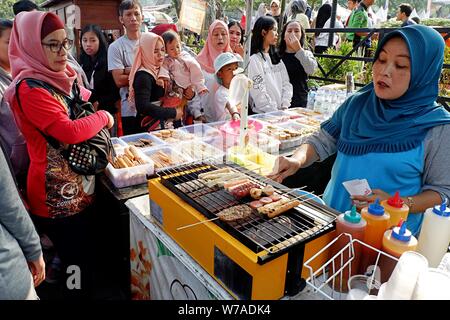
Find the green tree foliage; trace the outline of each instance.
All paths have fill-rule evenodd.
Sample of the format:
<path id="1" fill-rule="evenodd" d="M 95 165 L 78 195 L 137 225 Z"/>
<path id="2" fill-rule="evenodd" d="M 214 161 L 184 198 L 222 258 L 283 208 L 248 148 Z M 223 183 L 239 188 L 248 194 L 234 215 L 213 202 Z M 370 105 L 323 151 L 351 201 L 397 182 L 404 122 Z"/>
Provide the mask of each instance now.
<path id="1" fill-rule="evenodd" d="M 13 8 L 12 10 L 13 5 L 17 0 L 0 0 L 0 18 L 2 18 L 13 19 L 14 17 Z M 35 0 L 34 2 L 38 5 L 42 4 L 45 0 Z"/>
<path id="2" fill-rule="evenodd" d="M 332 79 L 341 80 L 345 80 L 346 72 L 353 72 L 355 78 L 360 79 L 364 73 L 363 70 L 363 62 L 351 60 L 347 60 L 339 66 L 328 78 Z M 334 55 L 344 56 L 349 53 L 352 49 L 352 43 L 347 41 L 343 41 L 339 49 L 328 48 L 325 54 Z M 318 62 L 322 67 L 327 74 L 341 59 L 336 58 L 329 58 L 321 57 L 317 58 Z M 324 77 L 321 71 L 317 69 L 314 75 L 320 77 Z"/>
<path id="3" fill-rule="evenodd" d="M 12 7 L 16 0 L 1 0 L 0 3 L 0 18 L 5 18 L 10 19 L 14 18 Z"/>

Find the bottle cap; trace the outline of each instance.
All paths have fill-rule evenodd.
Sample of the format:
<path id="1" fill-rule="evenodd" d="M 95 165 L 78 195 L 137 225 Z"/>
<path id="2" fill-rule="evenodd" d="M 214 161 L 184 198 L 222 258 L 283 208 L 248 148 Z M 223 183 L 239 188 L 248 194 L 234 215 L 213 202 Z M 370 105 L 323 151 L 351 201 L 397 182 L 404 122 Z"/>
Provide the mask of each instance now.
<path id="1" fill-rule="evenodd" d="M 392 231 L 392 237 L 397 240 L 404 242 L 407 242 L 411 240 L 412 234 L 406 227 L 406 221 L 402 221 L 402 219 L 399 224 L 401 226 L 394 227 Z"/>
<path id="2" fill-rule="evenodd" d="M 361 215 L 356 211 L 356 207 L 357 206 L 353 205 L 350 211 L 346 211 L 344 214 L 344 220 L 348 222 L 356 224 L 360 222 L 361 220 Z"/>
<path id="3" fill-rule="evenodd" d="M 449 217 L 450 215 L 450 208 L 448 207 L 447 206 L 447 199 L 444 201 L 443 201 L 441 205 L 438 205 L 433 208 L 433 213 L 434 213 L 438 215 L 445 217 Z"/>
<path id="4" fill-rule="evenodd" d="M 374 203 L 373 203 L 368 206 L 368 212 L 372 214 L 377 216 L 381 216 L 384 215 L 385 212 L 384 207 L 380 205 L 380 203 L 379 198 L 377 198 Z"/>
<path id="5" fill-rule="evenodd" d="M 399 191 L 396 191 L 395 195 L 387 200 L 387 203 L 391 206 L 397 208 L 402 208 L 404 201 L 400 198 Z"/>

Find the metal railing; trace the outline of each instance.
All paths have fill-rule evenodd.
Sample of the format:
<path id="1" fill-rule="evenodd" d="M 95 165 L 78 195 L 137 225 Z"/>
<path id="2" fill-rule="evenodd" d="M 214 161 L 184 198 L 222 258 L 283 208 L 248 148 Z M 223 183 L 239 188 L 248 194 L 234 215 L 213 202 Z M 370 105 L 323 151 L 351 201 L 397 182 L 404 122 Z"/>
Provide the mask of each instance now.
<path id="1" fill-rule="evenodd" d="M 318 67 L 322 74 L 322 76 L 309 76 L 310 79 L 333 83 L 339 83 L 344 84 L 345 80 L 335 79 L 331 78 L 331 77 L 343 63 L 349 60 L 358 61 L 369 63 L 373 63 L 373 57 L 353 56 L 364 43 L 375 34 L 378 34 L 378 41 L 382 39 L 388 33 L 398 29 L 399 28 L 342 28 L 312 29 L 305 29 L 305 34 L 309 34 L 317 32 L 325 33 L 329 33 L 329 37 L 334 37 L 335 33 L 341 34 L 342 33 L 366 33 L 366 35 L 361 37 L 359 42 L 354 46 L 352 50 L 345 55 L 340 55 L 320 54 L 314 53 L 315 57 L 334 59 L 338 59 L 338 62 L 326 73 L 324 69 L 319 63 Z M 450 111 L 450 97 L 444 96 L 438 96 L 437 102 L 443 105 L 446 109 Z M 442 37 L 446 40 L 450 38 L 450 27 L 434 27 L 434 29 L 445 36 Z M 444 64 L 442 69 L 450 69 L 450 64 Z M 359 83 L 355 82 L 355 85 L 361 87 L 365 85 L 365 83 Z"/>

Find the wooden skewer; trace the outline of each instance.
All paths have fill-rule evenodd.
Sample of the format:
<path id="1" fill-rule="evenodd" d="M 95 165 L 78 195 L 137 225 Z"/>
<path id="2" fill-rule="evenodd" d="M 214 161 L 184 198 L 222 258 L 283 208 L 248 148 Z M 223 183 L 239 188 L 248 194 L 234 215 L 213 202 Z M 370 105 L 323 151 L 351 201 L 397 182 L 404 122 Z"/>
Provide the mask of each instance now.
<path id="1" fill-rule="evenodd" d="M 183 226 L 176 229 L 177 231 L 187 228 L 195 226 L 201 224 L 208 222 L 214 221 L 220 218 L 221 217 L 214 217 L 216 218 L 212 218 L 207 220 L 202 221 L 192 224 Z"/>
<path id="2" fill-rule="evenodd" d="M 176 229 L 177 231 L 185 229 L 191 227 L 209 222 L 216 221 L 214 220 L 220 219 L 220 217 L 216 217 L 210 219 L 187 225 L 180 227 L 179 227 Z M 310 194 L 302 194 L 304 195 L 299 195 L 299 196 L 289 200 L 291 201 L 298 200 L 309 195 Z M 314 201 L 314 198 L 309 198 L 305 200 L 304 200 L 299 203 L 299 205 L 305 203 L 309 201 Z M 319 197 L 323 195 L 324 194 L 317 196 Z"/>

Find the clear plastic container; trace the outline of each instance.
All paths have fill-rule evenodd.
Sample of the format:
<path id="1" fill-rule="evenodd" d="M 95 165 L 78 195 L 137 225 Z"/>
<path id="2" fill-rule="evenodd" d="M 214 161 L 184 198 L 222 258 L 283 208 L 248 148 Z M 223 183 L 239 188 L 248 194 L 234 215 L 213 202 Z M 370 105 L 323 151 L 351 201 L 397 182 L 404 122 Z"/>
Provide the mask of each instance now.
<path id="1" fill-rule="evenodd" d="M 280 145 L 280 141 L 274 138 L 263 133 L 258 133 L 255 135 L 250 135 L 249 144 L 254 146 L 265 152 L 269 153 L 270 154 L 277 154 L 279 153 Z"/>
<path id="2" fill-rule="evenodd" d="M 206 140 L 212 138 L 216 138 L 219 136 L 221 136 L 221 132 L 216 128 L 209 126 L 205 124 L 196 124 L 187 126 L 177 129 L 180 131 L 189 133 L 194 135 L 202 140 Z"/>
<path id="3" fill-rule="evenodd" d="M 167 144 L 176 144 L 180 143 L 184 141 L 193 140 L 197 140 L 196 136 L 186 131 L 182 131 L 178 129 L 163 129 L 165 130 L 160 130 L 151 132 L 150 134 L 155 137 L 163 141 Z"/>
<path id="4" fill-rule="evenodd" d="M 239 134 L 228 134 L 220 128 L 227 122 L 225 121 L 220 122 L 208 123 L 208 126 L 218 130 L 221 134 L 222 139 L 221 141 L 217 139 L 216 140 L 212 139 L 206 140 L 202 140 L 208 143 L 213 142 L 213 146 L 224 151 L 231 147 L 239 144 Z M 259 141 L 259 132 L 250 129 L 248 132 L 249 137 L 249 141 Z M 277 148 L 276 141 L 269 141 L 270 144 L 269 149 L 274 151 L 275 153 Z M 261 124 L 263 129 L 267 125 L 265 122 L 257 120 Z M 260 137 L 264 140 L 264 135 Z M 250 116 L 248 120 L 256 120 L 254 119 L 250 119 Z"/>
<path id="5" fill-rule="evenodd" d="M 322 116 L 322 113 L 312 110 L 305 108 L 298 107 L 296 108 L 288 108 L 289 112 L 293 112 L 297 113 L 301 115 L 310 116 L 314 117 L 315 116 Z"/>
<path id="6" fill-rule="evenodd" d="M 192 158 L 184 154 L 177 152 L 173 147 L 169 146 L 162 146 L 154 148 L 148 149 L 143 151 L 144 154 L 154 162 L 154 167 L 155 173 L 162 170 L 171 168 L 179 165 L 187 163 L 192 161 Z"/>
<path id="7" fill-rule="evenodd" d="M 243 151 L 237 146 L 230 147 L 227 151 L 227 161 L 233 162 L 259 174 L 265 176 L 272 172 L 277 157 L 264 152 L 256 147 L 249 144 Z"/>
<path id="8" fill-rule="evenodd" d="M 110 162 L 105 169 L 105 174 L 112 182 L 117 188 L 120 188 L 146 183 L 147 179 L 147 175 L 152 175 L 154 172 L 154 164 L 152 160 L 145 155 L 142 151 L 138 149 L 138 152 L 141 158 L 147 162 L 145 164 L 132 167 L 116 169 Z M 116 150 L 116 154 L 119 155 L 124 154 L 125 147 L 120 149 Z"/>
<path id="9" fill-rule="evenodd" d="M 291 148 L 296 147 L 302 144 L 306 137 L 313 133 L 316 129 L 312 127 L 289 122 L 286 123 L 279 124 L 275 126 L 270 125 L 263 129 L 263 133 L 268 135 L 280 141 L 280 150 L 283 150 Z"/>
<path id="10" fill-rule="evenodd" d="M 177 144 L 173 148 L 183 155 L 190 157 L 194 161 L 203 161 L 208 160 L 217 163 L 223 163 L 224 152 L 216 148 L 201 141 L 197 140 L 193 141 L 187 141 Z"/>
<path id="11" fill-rule="evenodd" d="M 111 137 L 111 141 L 115 151 L 120 150 L 124 147 L 126 147 L 128 146 L 126 142 L 125 142 L 119 138 L 115 137 Z"/>
<path id="12" fill-rule="evenodd" d="M 125 142 L 125 146 L 132 145 L 136 146 L 138 148 L 144 149 L 156 147 L 167 144 L 164 141 L 148 133 L 137 133 L 139 134 L 135 134 L 124 136 L 123 136 L 119 139 Z"/>
<path id="13" fill-rule="evenodd" d="M 249 118 L 254 119 L 255 119 L 272 124 L 277 124 L 286 122 L 290 120 L 291 118 L 291 114 L 285 111 L 275 111 L 273 112 L 264 113 L 260 114 L 256 114 L 249 117 Z"/>

